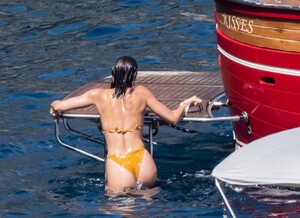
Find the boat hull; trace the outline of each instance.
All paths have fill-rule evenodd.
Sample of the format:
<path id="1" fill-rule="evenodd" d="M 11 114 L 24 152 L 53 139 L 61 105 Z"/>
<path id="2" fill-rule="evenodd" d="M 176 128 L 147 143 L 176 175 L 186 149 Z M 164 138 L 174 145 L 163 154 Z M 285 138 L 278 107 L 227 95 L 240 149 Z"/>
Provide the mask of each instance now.
<path id="1" fill-rule="evenodd" d="M 226 1 L 216 0 L 216 19 L 217 27 L 216 31 L 219 53 L 219 61 L 225 92 L 228 99 L 230 111 L 231 115 L 239 115 L 246 111 L 249 118 L 247 123 L 242 121 L 232 123 L 238 145 L 242 146 L 264 136 L 284 130 L 300 126 L 300 20 L 299 11 L 288 11 L 287 9 L 259 7 L 258 11 L 255 6 L 239 4 L 234 1 L 229 1 L 229 4 L 225 4 Z M 263 29 L 269 30 L 264 33 Z M 293 34 L 299 32 L 295 37 Z"/>

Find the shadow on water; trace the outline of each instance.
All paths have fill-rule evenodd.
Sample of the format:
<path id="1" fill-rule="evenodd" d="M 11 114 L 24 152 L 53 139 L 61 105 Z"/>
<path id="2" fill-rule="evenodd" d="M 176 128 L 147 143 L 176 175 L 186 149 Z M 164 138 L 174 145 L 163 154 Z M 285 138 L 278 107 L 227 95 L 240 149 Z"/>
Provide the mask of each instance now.
<path id="1" fill-rule="evenodd" d="M 215 187 L 210 174 L 215 165 L 233 151 L 234 144 L 232 140 L 231 125 L 227 123 L 216 123 L 200 125 L 188 124 L 199 133 L 189 134 L 167 128 L 163 128 L 155 139 L 156 143 L 154 156 L 159 170 L 158 188 L 114 196 L 108 195 L 105 191 L 104 165 L 81 156 L 65 149 L 55 141 L 53 123 L 49 114 L 49 105 L 52 100 L 63 98 L 70 92 L 85 84 L 96 80 L 108 74 L 115 59 L 122 55 L 131 55 L 138 60 L 140 70 L 163 70 L 218 71 L 217 58 L 218 54 L 215 40 L 214 9 L 213 0 L 160 1 L 156 0 L 88 1 L 79 0 L 45 1 L 13 1 L 3 0 L 0 4 L 0 65 L 1 69 L 0 86 L 1 95 L 0 108 L 1 119 L 0 138 L 0 163 L 1 167 L 0 180 L 0 217 L 90 217 L 103 216 L 122 217 L 127 216 L 147 217 L 151 216 L 162 217 L 166 216 L 175 217 L 195 216 L 200 217 L 218 217 L 223 216 L 221 198 Z M 70 142 L 101 154 L 103 148 L 69 136 Z M 233 199 L 239 206 L 244 203 L 245 195 Z M 258 203 L 251 201 L 249 207 L 255 208 Z M 240 214 L 252 214 L 252 209 Z M 274 210 L 267 207 L 266 212 Z M 264 208 L 259 204 L 259 209 Z"/>

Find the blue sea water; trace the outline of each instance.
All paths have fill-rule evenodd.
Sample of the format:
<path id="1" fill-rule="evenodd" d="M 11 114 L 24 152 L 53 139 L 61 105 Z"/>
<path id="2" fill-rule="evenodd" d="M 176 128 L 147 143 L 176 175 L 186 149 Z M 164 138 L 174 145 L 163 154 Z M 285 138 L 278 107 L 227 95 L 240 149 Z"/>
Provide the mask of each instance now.
<path id="1" fill-rule="evenodd" d="M 92 0 L 14 1 L 2 0 L 0 4 L 0 89 L 1 93 L 0 110 L 1 117 L 0 142 L 0 217 L 222 217 L 225 213 L 221 197 L 215 186 L 210 174 L 213 168 L 234 150 L 234 144 L 231 123 L 190 124 L 189 127 L 199 132 L 191 134 L 163 127 L 155 139 L 156 143 L 154 157 L 159 170 L 158 185 L 155 189 L 118 195 L 108 195 L 105 191 L 104 165 L 65 149 L 55 141 L 53 121 L 49 114 L 49 106 L 52 100 L 62 98 L 72 91 L 85 84 L 96 80 L 109 73 L 114 60 L 121 55 L 131 55 L 137 59 L 140 70 L 195 71 L 206 71 L 210 72 L 218 70 L 214 17 L 214 4 L 212 0 L 186 0 L 170 1 L 148 0 L 126 0 L 116 1 Z M 299 196 L 292 191 L 251 189 L 246 192 L 239 193 L 227 190 L 239 217 L 264 217 L 268 215 L 297 214 L 299 206 Z M 67 137 L 69 141 L 97 152 L 103 152 L 102 146 L 72 137 Z M 81 125 L 93 134 L 97 134 L 90 125 Z M 227 110 L 218 112 L 228 114 Z"/>

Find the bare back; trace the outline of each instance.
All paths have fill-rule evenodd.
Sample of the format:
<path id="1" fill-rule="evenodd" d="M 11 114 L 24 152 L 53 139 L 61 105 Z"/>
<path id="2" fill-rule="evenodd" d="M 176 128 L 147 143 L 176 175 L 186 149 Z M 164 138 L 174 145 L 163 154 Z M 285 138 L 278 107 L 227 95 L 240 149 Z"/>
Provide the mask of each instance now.
<path id="1" fill-rule="evenodd" d="M 113 154 L 121 154 L 129 152 L 144 147 L 142 140 L 143 114 L 146 107 L 146 102 L 145 100 L 139 91 L 139 87 L 130 93 L 129 93 L 123 98 L 113 98 L 114 89 L 107 89 L 103 91 L 102 99 L 96 105 L 99 112 L 100 112 L 102 128 L 105 135 L 108 151 L 108 155 Z"/>

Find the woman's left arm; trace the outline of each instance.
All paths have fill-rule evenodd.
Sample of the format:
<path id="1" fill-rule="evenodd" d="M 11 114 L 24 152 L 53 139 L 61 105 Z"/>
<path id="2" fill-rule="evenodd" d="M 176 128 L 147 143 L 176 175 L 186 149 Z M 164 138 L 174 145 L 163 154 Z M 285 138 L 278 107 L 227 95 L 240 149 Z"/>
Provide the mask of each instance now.
<path id="1" fill-rule="evenodd" d="M 94 97 L 97 93 L 96 92 L 98 91 L 94 90 L 91 90 L 79 96 L 74 97 L 64 100 L 56 100 L 52 102 L 50 109 L 50 114 L 54 115 L 52 116 L 56 116 L 61 112 L 63 112 L 71 109 L 83 107 L 95 104 Z"/>

